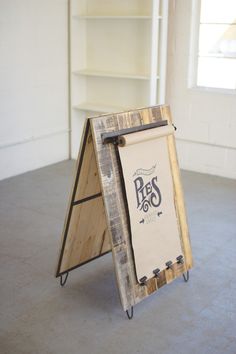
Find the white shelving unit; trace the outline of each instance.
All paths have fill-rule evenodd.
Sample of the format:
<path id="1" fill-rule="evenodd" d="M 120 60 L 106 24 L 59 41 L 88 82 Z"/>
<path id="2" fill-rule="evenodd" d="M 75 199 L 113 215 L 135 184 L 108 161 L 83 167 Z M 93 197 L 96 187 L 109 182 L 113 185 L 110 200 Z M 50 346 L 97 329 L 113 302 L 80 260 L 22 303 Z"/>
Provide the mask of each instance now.
<path id="1" fill-rule="evenodd" d="M 76 158 L 78 151 L 83 124 L 86 117 L 102 113 L 109 113 L 151 105 L 165 103 L 165 86 L 168 14 L 168 0 L 70 0 L 69 22 L 70 32 L 70 88 L 71 146 L 72 158 Z"/>

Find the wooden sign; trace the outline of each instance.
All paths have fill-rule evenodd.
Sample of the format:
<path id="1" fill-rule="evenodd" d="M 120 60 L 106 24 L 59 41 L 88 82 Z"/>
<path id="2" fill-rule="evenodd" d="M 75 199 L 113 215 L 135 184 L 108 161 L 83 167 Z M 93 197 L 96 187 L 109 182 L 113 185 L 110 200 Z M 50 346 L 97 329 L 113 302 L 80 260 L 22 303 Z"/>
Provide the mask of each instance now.
<path id="1" fill-rule="evenodd" d="M 148 108 L 91 118 L 86 121 L 80 150 L 76 168 L 76 172 L 63 232 L 56 275 L 61 278 L 61 285 L 64 284 L 70 271 L 112 250 L 121 303 L 129 318 L 131 318 L 134 305 L 177 277 L 183 275 L 186 281 L 186 273 L 192 266 L 192 256 L 179 169 L 176 152 L 173 126 L 168 106 L 156 106 Z M 128 309 L 132 310 L 130 315 Z"/>

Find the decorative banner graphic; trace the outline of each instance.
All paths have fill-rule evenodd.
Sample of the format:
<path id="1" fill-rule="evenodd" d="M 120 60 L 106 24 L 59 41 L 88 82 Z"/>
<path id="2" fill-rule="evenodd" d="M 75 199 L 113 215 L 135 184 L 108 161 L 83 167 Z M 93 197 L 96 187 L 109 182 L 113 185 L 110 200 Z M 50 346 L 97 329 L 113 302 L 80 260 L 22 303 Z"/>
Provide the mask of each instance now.
<path id="1" fill-rule="evenodd" d="M 162 271 L 166 266 L 166 262 L 171 261 L 175 263 L 178 256 L 183 254 L 181 247 L 178 222 L 175 209 L 173 185 L 167 142 L 167 135 L 173 134 L 173 126 L 164 126 L 147 131 L 129 134 L 121 137 L 120 142 L 119 151 L 125 184 L 130 219 L 132 247 L 133 247 L 136 272 L 138 280 L 144 277 L 150 278 L 154 276 L 153 271 L 158 268 Z"/>

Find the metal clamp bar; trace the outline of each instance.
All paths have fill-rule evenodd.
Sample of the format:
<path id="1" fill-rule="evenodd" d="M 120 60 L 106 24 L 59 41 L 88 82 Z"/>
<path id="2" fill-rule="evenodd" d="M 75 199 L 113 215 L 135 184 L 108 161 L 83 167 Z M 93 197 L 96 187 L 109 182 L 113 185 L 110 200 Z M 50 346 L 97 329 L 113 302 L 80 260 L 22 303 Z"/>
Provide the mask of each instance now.
<path id="1" fill-rule="evenodd" d="M 103 144 L 112 143 L 116 143 L 119 136 L 138 132 L 159 127 L 168 125 L 168 121 L 166 120 L 163 120 L 153 123 L 142 125 L 135 127 L 124 129 L 118 130 L 120 131 L 103 133 L 101 134 L 102 142 Z"/>

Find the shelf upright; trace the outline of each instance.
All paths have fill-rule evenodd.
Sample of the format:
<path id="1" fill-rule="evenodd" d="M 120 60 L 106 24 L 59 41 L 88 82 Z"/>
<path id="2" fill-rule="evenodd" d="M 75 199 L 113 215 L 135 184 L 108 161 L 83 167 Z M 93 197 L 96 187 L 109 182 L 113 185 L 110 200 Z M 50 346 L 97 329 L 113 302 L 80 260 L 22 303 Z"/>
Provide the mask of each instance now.
<path id="1" fill-rule="evenodd" d="M 165 103 L 166 58 L 167 42 L 168 0 L 136 0 L 122 1 L 112 0 L 108 2 L 104 0 L 69 0 L 69 35 L 70 43 L 69 47 L 70 89 L 71 144 L 71 156 L 76 159 L 84 121 L 89 116 L 93 116 L 103 113 L 109 113 Z"/>

